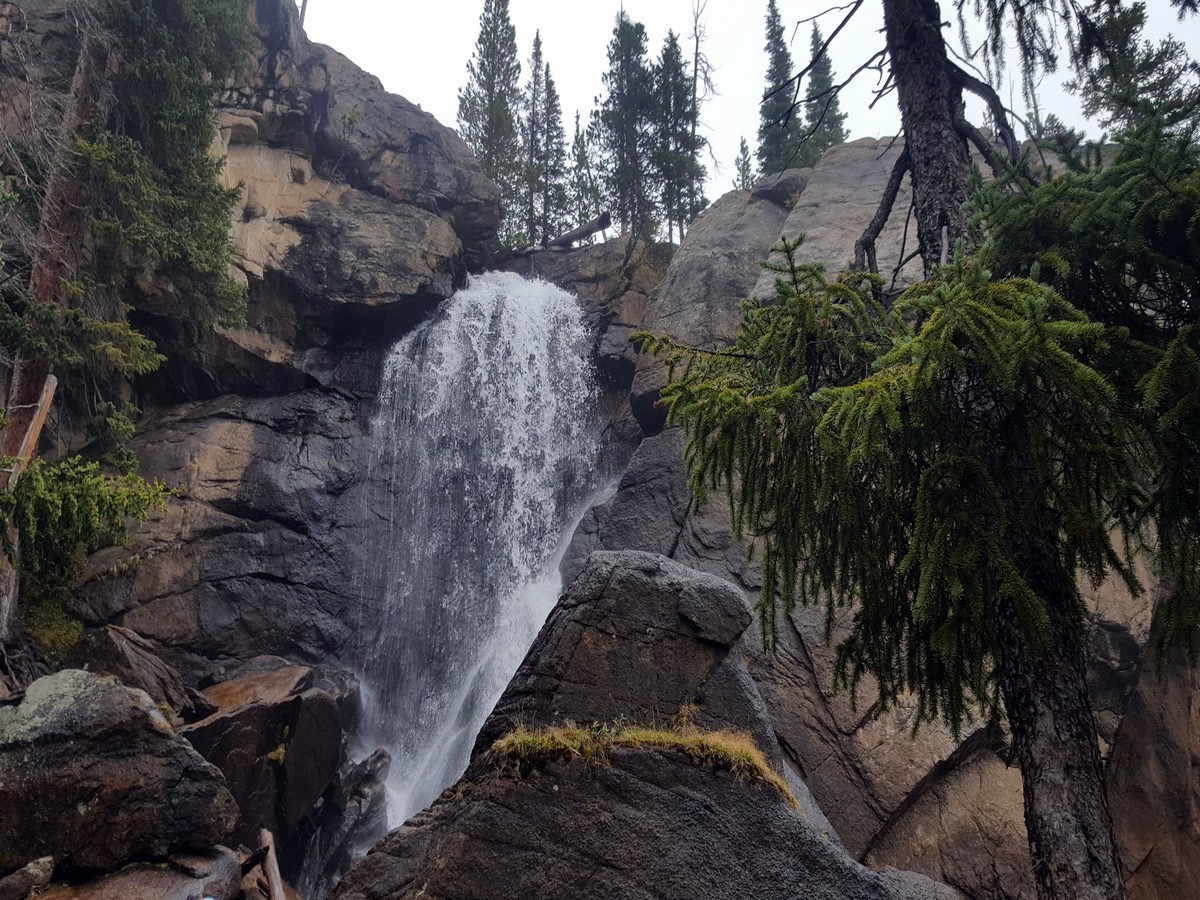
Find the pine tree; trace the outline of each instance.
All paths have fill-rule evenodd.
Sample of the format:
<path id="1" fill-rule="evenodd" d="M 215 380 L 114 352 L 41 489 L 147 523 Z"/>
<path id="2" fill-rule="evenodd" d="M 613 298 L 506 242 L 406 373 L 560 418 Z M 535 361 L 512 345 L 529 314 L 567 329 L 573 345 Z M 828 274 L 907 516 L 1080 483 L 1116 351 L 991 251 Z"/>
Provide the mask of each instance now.
<path id="1" fill-rule="evenodd" d="M 754 179 L 749 147 L 744 137 L 740 141 L 739 152 L 734 165 L 735 177 L 733 181 L 733 187 L 737 190 L 748 190 L 753 187 Z"/>
<path id="2" fill-rule="evenodd" d="M 1158 111 L 1200 107 L 1200 64 L 1190 58 L 1185 45 L 1173 37 L 1168 37 L 1155 44 L 1142 38 L 1146 17 L 1145 3 L 1137 2 L 1127 5 L 1113 5 L 1107 8 L 1098 26 L 1100 37 L 1108 52 L 1079 60 L 1076 77 L 1065 86 L 1080 97 L 1084 114 L 1090 117 L 1101 116 L 1100 123 L 1103 128 L 1131 127 L 1154 118 Z"/>
<path id="3" fill-rule="evenodd" d="M 802 126 L 795 109 L 795 86 L 791 56 L 784 39 L 784 31 L 775 0 L 768 0 L 766 23 L 766 52 L 768 56 L 768 68 L 766 78 L 766 89 L 760 109 L 757 155 L 761 174 L 766 175 L 775 173 L 795 165 Z"/>
<path id="4" fill-rule="evenodd" d="M 545 136 L 544 149 L 541 165 L 543 175 L 539 235 L 542 246 L 564 231 L 568 209 L 567 166 L 567 155 L 562 118 L 561 102 L 547 62 L 544 77 L 546 99 L 545 108 Z"/>
<path id="5" fill-rule="evenodd" d="M 678 38 L 673 31 L 669 31 L 654 71 L 656 102 L 654 113 L 654 138 L 652 156 L 653 174 L 658 186 L 662 213 L 667 225 L 667 240 L 673 240 L 676 230 L 681 240 L 687 226 L 697 213 L 691 194 L 692 184 L 703 181 L 704 171 L 698 160 L 698 148 L 694 147 L 697 111 L 692 102 L 692 80 L 686 70 Z"/>
<path id="6" fill-rule="evenodd" d="M 535 34 L 529 65 L 530 77 L 523 96 L 521 146 L 522 167 L 519 188 L 519 200 L 524 216 L 524 230 L 519 243 L 525 245 L 536 245 L 540 243 L 539 225 L 541 220 L 540 202 L 544 201 L 546 133 L 546 103 L 545 66 L 539 29 Z"/>
<path id="7" fill-rule="evenodd" d="M 841 112 L 838 94 L 834 84 L 832 65 L 829 55 L 819 53 L 825 41 L 818 26 L 814 23 L 811 38 L 811 52 L 814 62 L 809 74 L 809 80 L 804 107 L 805 118 L 795 166 L 810 167 L 816 164 L 826 150 L 845 141 L 849 135 L 844 126 L 846 114 Z"/>
<path id="8" fill-rule="evenodd" d="M 741 332 L 728 353 L 698 354 L 639 334 L 653 346 L 674 352 L 675 380 L 661 393 L 672 422 L 686 429 L 690 483 L 698 498 L 719 487 L 728 497 L 736 531 L 757 537 L 764 569 L 759 614 L 769 642 L 794 602 L 856 606 L 849 635 L 837 649 L 837 681 L 852 688 L 869 675 L 884 709 L 906 694 L 915 695 L 918 720 L 944 719 L 956 734 L 973 714 L 992 721 L 1005 711 L 1025 782 L 1031 850 L 1039 877 L 1053 872 L 1061 896 L 1103 898 L 1123 896 L 1094 723 L 1086 698 L 1084 612 L 1075 581 L 1076 569 L 1100 579 L 1112 568 L 1133 581 L 1127 555 L 1111 542 L 1114 500 L 1127 527 L 1146 448 L 1142 432 L 1109 379 L 1092 366 L 1112 338 L 1050 288 L 1027 279 L 992 280 L 980 266 L 964 260 L 908 292 L 892 310 L 872 296 L 878 277 L 856 273 L 828 282 L 820 265 L 798 263 L 799 242 L 779 244 L 778 295 L 771 303 L 749 302 Z M 1050 847 L 1062 855 L 1046 870 Z"/>
<path id="9" fill-rule="evenodd" d="M 656 206 L 651 175 L 652 126 L 655 107 L 653 90 L 654 78 L 647 60 L 647 41 L 644 26 L 631 21 L 623 9 L 618 13 L 608 51 L 609 68 L 602 78 L 608 93 L 592 116 L 598 141 L 603 182 L 615 216 L 623 231 L 641 237 L 649 237 L 653 232 Z"/>
<path id="10" fill-rule="evenodd" d="M 480 29 L 473 55 L 467 67 L 468 82 L 459 92 L 458 124 L 462 137 L 478 159 L 485 174 L 499 186 L 501 193 L 501 240 L 511 246 L 519 241 L 521 211 L 518 206 L 521 175 L 519 109 L 522 101 L 519 88 L 520 66 L 517 54 L 515 30 L 510 21 L 507 0 L 485 0 L 480 19 Z"/>
<path id="11" fill-rule="evenodd" d="M 593 141 L 591 130 L 585 131 L 581 126 L 581 117 L 577 110 L 571 150 L 571 163 L 567 186 L 567 209 L 573 225 L 579 225 L 591 221 L 601 213 L 602 193 L 592 156 Z M 594 242 L 594 236 L 584 239 L 589 243 Z"/>

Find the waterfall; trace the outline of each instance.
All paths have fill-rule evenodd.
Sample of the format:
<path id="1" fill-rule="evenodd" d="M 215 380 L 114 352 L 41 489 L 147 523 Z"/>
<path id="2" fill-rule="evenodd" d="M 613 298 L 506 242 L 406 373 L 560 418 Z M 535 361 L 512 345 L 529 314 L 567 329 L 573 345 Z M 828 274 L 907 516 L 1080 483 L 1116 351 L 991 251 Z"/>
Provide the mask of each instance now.
<path id="1" fill-rule="evenodd" d="M 574 524 L 590 502 L 600 434 L 594 408 L 595 378 L 588 357 L 589 339 L 575 298 L 553 286 L 504 272 L 481 275 L 442 305 L 434 319 L 395 345 L 385 363 L 379 408 L 371 427 L 370 479 L 376 493 L 372 507 L 381 516 L 364 583 L 363 622 L 364 745 L 386 747 L 394 756 L 388 780 L 391 822 L 399 823 L 424 807 L 463 772 L 476 734 L 541 627 L 561 588 L 557 567 Z"/>

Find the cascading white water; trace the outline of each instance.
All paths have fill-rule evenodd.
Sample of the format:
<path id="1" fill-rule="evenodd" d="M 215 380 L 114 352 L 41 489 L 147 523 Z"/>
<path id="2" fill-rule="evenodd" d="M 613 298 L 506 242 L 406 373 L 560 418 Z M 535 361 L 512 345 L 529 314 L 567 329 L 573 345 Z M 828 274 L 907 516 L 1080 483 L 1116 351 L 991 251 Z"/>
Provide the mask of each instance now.
<path id="1" fill-rule="evenodd" d="M 595 380 L 588 358 L 588 337 L 576 299 L 556 287 L 503 272 L 481 275 L 445 303 L 430 323 L 399 341 L 384 368 L 379 410 L 372 424 L 371 483 L 377 486 L 374 507 L 383 517 L 364 588 L 362 677 L 367 700 L 362 738 L 367 746 L 386 746 L 394 755 L 388 781 L 391 821 L 399 823 L 428 804 L 464 770 L 474 738 L 545 619 L 561 588 L 557 567 L 571 528 L 592 495 L 599 430 L 593 410 Z"/>

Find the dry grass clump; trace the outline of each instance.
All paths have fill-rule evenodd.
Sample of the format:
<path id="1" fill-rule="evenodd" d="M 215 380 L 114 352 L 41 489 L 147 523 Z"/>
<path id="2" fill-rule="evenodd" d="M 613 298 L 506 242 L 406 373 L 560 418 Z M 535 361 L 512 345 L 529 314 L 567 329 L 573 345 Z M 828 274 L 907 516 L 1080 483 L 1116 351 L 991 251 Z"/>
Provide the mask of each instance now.
<path id="1" fill-rule="evenodd" d="M 580 726 L 569 723 L 532 730 L 521 723 L 493 744 L 492 751 L 501 759 L 521 763 L 539 765 L 555 759 L 577 756 L 596 766 L 608 764 L 612 748 L 668 750 L 680 753 L 697 766 L 710 766 L 726 769 L 738 778 L 763 782 L 777 790 L 794 810 L 797 806 L 795 798 L 784 780 L 771 767 L 747 734 L 732 730 L 704 732 L 688 724 L 667 728 L 614 725 Z"/>

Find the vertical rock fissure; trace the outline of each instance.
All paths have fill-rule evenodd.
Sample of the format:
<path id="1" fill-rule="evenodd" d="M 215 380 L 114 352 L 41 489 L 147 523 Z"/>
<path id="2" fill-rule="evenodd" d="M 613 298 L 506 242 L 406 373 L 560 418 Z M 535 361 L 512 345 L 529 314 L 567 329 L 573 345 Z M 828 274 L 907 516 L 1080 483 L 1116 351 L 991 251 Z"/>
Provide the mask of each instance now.
<path id="1" fill-rule="evenodd" d="M 504 272 L 481 275 L 447 302 L 427 325 L 399 341 L 384 367 L 379 410 L 372 423 L 371 501 L 383 521 L 378 533 L 368 537 L 362 593 L 361 664 L 365 693 L 363 747 L 386 746 L 394 757 L 389 776 L 390 818 L 398 823 L 429 803 L 464 770 L 476 733 L 542 625 L 561 588 L 558 563 L 575 523 L 592 498 L 601 426 L 594 410 L 595 378 L 588 354 L 591 341 L 575 298 L 553 286 Z"/>

